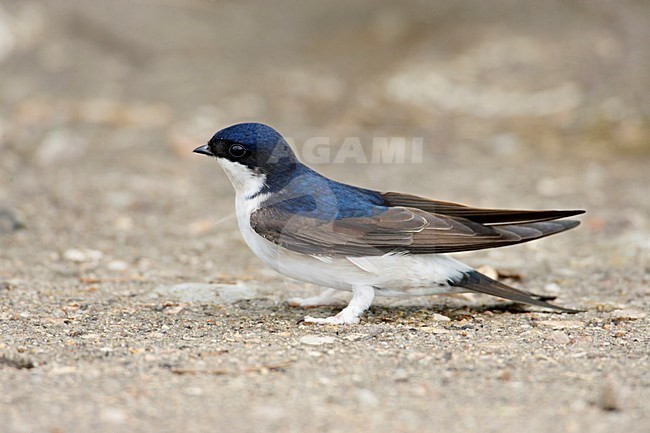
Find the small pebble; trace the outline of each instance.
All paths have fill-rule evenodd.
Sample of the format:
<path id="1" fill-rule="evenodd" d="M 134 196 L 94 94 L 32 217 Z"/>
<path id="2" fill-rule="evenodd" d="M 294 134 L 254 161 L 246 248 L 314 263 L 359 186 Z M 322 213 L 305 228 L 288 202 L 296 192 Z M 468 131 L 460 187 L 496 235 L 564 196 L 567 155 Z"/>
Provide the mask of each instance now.
<path id="1" fill-rule="evenodd" d="M 247 300 L 254 299 L 257 295 L 256 290 L 248 284 L 240 281 L 233 284 L 216 284 L 194 283 L 185 283 L 169 286 L 161 286 L 155 289 L 150 295 L 151 297 L 184 302 L 197 302 L 221 305 L 232 304 L 242 300 Z"/>
<path id="2" fill-rule="evenodd" d="M 127 419 L 127 415 L 125 411 L 119 408 L 114 408 L 106 407 L 108 408 L 103 408 L 100 414 L 100 417 L 102 421 L 112 424 L 121 424 L 125 423 Z"/>
<path id="3" fill-rule="evenodd" d="M 551 294 L 558 294 L 560 293 L 562 289 L 561 288 L 558 284 L 554 283 L 550 283 L 550 284 L 545 285 L 544 290 L 545 288 L 545 291 Z"/>
<path id="4" fill-rule="evenodd" d="M 134 228 L 135 224 L 134 220 L 130 216 L 124 215 L 120 215 L 114 220 L 113 224 L 116 229 L 122 231 L 130 231 Z"/>
<path id="5" fill-rule="evenodd" d="M 120 260 L 114 260 L 110 262 L 109 262 L 107 266 L 108 269 L 112 271 L 122 272 L 127 270 L 128 268 L 128 263 L 124 261 Z"/>
<path id="6" fill-rule="evenodd" d="M 409 374 L 406 370 L 402 368 L 399 368 L 394 371 L 393 375 L 393 379 L 398 382 L 406 382 L 409 378 Z"/>
<path id="7" fill-rule="evenodd" d="M 35 154 L 36 161 L 39 165 L 44 166 L 52 165 L 60 163 L 66 163 L 80 159 L 85 155 L 87 144 L 85 140 L 77 133 L 72 130 L 66 129 L 57 129 L 48 133 L 41 143 Z"/>
<path id="8" fill-rule="evenodd" d="M 314 346 L 328 344 L 332 344 L 336 341 L 336 337 L 326 336 L 310 335 L 306 335 L 300 338 L 300 342 L 307 345 L 312 345 Z"/>
<path id="9" fill-rule="evenodd" d="M 0 209 L 0 234 L 4 233 L 8 233 L 13 232 L 25 228 L 23 224 L 11 210 L 6 208 L 4 209 Z"/>
<path id="10" fill-rule="evenodd" d="M 608 411 L 617 411 L 621 409 L 619 402 L 619 394 L 615 386 L 610 380 L 604 383 L 601 389 L 599 398 L 598 402 L 598 406 L 603 410 Z"/>
<path id="11" fill-rule="evenodd" d="M 630 320 L 637 320 L 642 319 L 646 317 L 646 313 L 644 311 L 635 309 L 623 309 L 612 312 L 611 318 L 619 321 Z"/>
<path id="12" fill-rule="evenodd" d="M 567 334 L 561 331 L 554 331 L 550 334 L 550 338 L 556 343 L 564 345 L 569 343 L 570 339 Z"/>
<path id="13" fill-rule="evenodd" d="M 63 257 L 67 260 L 74 262 L 79 263 L 90 261 L 98 261 L 103 257 L 103 253 L 101 251 L 89 249 L 69 249 L 64 252 Z"/>
<path id="14" fill-rule="evenodd" d="M 18 369 L 29 369 L 34 368 L 37 364 L 28 356 L 24 354 L 16 352 L 9 353 L 0 353 L 0 367 L 5 366 L 9 366 Z"/>
<path id="15" fill-rule="evenodd" d="M 493 267 L 488 265 L 483 265 L 479 267 L 478 266 L 477 271 L 490 278 L 496 280 L 498 280 L 499 274 L 497 270 Z"/>
<path id="16" fill-rule="evenodd" d="M 195 396 L 201 396 L 203 393 L 203 389 L 199 387 L 189 387 L 185 389 L 185 393 L 186 395 Z"/>
<path id="17" fill-rule="evenodd" d="M 361 406 L 368 407 L 377 407 L 379 404 L 379 400 L 375 394 L 371 391 L 367 389 L 361 389 L 357 391 L 357 398 Z"/>

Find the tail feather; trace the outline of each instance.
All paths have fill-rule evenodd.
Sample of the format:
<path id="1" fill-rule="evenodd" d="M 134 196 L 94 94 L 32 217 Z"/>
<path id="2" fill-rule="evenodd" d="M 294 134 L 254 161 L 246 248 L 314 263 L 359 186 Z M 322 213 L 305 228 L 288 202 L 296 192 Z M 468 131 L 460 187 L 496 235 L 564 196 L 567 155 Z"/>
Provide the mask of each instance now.
<path id="1" fill-rule="evenodd" d="M 459 281 L 452 284 L 455 286 L 462 287 L 473 291 L 507 299 L 514 301 L 557 310 L 569 313 L 577 313 L 581 310 L 570 309 L 551 304 L 545 301 L 547 297 L 536 295 L 517 289 L 511 287 L 492 279 L 474 270 L 464 274 L 463 278 Z"/>

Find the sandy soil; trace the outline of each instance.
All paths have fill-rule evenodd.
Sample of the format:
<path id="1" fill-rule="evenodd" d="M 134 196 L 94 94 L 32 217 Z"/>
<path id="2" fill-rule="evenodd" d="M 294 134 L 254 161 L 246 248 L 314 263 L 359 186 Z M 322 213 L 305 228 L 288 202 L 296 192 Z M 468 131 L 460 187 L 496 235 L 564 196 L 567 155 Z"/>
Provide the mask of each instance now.
<path id="1" fill-rule="evenodd" d="M 650 38 L 649 9 L 644 3 L 574 2 L 493 2 L 481 8 L 470 2 L 435 2 L 404 8 L 367 2 L 322 4 L 299 8 L 291 3 L 174 1 L 76 1 L 42 2 L 21 0 L 0 4 L 0 413 L 2 432 L 218 431 L 269 432 L 431 431 L 642 432 L 650 431 L 650 262 L 650 122 L 650 60 L 644 51 Z M 347 137 L 358 137 L 369 151 L 373 137 L 423 137 L 423 162 L 395 164 L 323 163 L 314 168 L 338 180 L 378 189 L 411 192 L 475 205 L 534 208 L 586 208 L 579 229 L 526 245 L 461 255 L 472 266 L 488 265 L 521 277 L 508 283 L 558 297 L 558 304 L 587 309 L 578 315 L 555 314 L 479 296 L 378 299 L 357 327 L 316 327 L 298 323 L 303 314 L 330 316 L 339 306 L 306 311 L 285 306 L 286 297 L 314 295 L 319 289 L 283 278 L 261 264 L 245 246 L 235 226 L 232 188 L 217 164 L 190 151 L 226 124 L 249 120 L 265 121 L 295 141 L 298 151 L 309 137 L 328 137 L 334 155 Z"/>

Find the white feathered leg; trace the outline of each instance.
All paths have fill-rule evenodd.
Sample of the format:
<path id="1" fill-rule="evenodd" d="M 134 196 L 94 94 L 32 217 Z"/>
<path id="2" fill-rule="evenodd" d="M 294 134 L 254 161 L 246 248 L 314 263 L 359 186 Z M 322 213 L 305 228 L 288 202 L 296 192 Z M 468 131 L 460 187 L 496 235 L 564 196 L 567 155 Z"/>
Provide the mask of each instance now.
<path id="1" fill-rule="evenodd" d="M 358 286 L 353 288 L 353 295 L 351 300 L 347 307 L 337 314 L 337 315 L 325 318 L 314 318 L 307 315 L 303 320 L 308 323 L 323 324 L 356 324 L 360 321 L 359 317 L 371 304 L 374 298 L 374 288 L 371 286 Z"/>
<path id="2" fill-rule="evenodd" d="M 336 295 L 341 291 L 334 289 L 326 289 L 318 295 L 306 298 L 302 298 L 298 297 L 290 298 L 286 301 L 289 306 L 294 307 L 300 307 L 307 308 L 319 306 L 330 305 L 338 303 L 340 300 Z"/>

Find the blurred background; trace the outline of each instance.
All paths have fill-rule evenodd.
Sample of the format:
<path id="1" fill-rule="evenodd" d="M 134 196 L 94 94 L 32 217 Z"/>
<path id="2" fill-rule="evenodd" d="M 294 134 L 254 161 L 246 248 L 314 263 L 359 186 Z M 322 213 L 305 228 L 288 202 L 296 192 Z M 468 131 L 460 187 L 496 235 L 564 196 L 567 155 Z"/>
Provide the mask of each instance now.
<path id="1" fill-rule="evenodd" d="M 140 306 L 157 286 L 192 281 L 247 281 L 257 294 L 276 303 L 253 315 L 267 317 L 285 297 L 314 294 L 314 289 L 289 281 L 261 265 L 241 240 L 234 218 L 234 191 L 216 162 L 191 152 L 221 128 L 243 121 L 265 122 L 293 140 L 298 151 L 310 137 L 329 137 L 334 154 L 347 137 L 358 137 L 364 147 L 371 147 L 373 137 L 423 137 L 423 162 L 399 164 L 321 163 L 313 168 L 337 180 L 384 191 L 396 190 L 479 206 L 522 208 L 587 208 L 579 229 L 538 243 L 469 254 L 466 259 L 472 265 L 491 264 L 522 273 L 528 290 L 560 295 L 561 304 L 609 311 L 621 307 L 648 309 L 648 254 L 650 247 L 650 2 L 643 0 L 525 0 L 388 2 L 374 0 L 311 2 L 288 1 L 130 0 L 1 0 L 0 5 L 0 284 L 4 347 L 20 346 L 45 362 L 91 357 L 107 344 L 102 330 L 76 347 L 56 339 L 29 318 L 82 314 L 77 303 L 94 305 L 115 321 L 149 309 Z M 30 400 L 15 408 L 14 427 L 23 432 L 48 401 Z M 69 383 L 79 393 L 76 401 L 104 408 L 103 395 L 83 392 L 84 378 Z M 79 318 L 72 325 L 55 322 L 62 330 L 83 322 L 83 331 L 96 326 Z M 620 375 L 643 374 L 621 361 Z M 57 410 L 46 409 L 39 416 L 41 428 Z M 288 324 L 303 312 L 284 312 Z M 117 313 L 114 304 L 131 311 Z M 126 363 L 136 355 L 124 352 Z"/>
<path id="2" fill-rule="evenodd" d="M 223 231 L 234 231 L 231 185 L 215 164 L 190 152 L 218 130 L 236 122 L 258 121 L 270 124 L 295 143 L 298 152 L 304 140 L 317 136 L 329 138 L 334 154 L 346 137 L 358 137 L 367 148 L 375 136 L 423 137 L 424 151 L 422 164 L 322 164 L 315 168 L 337 179 L 381 190 L 394 189 L 483 206 L 588 208 L 587 228 L 595 232 L 646 229 L 650 151 L 650 55 L 650 3 L 642 1 L 501 1 L 409 2 L 408 6 L 372 1 L 322 3 L 177 0 L 56 1 L 4 0 L 0 6 L 0 229 L 6 233 L 24 225 L 31 242 L 23 241 L 40 267 L 52 253 L 71 246 L 113 250 L 119 246 L 132 261 L 149 246 L 158 261 L 165 241 L 191 236 L 208 241 L 216 220 L 225 218 Z"/>

